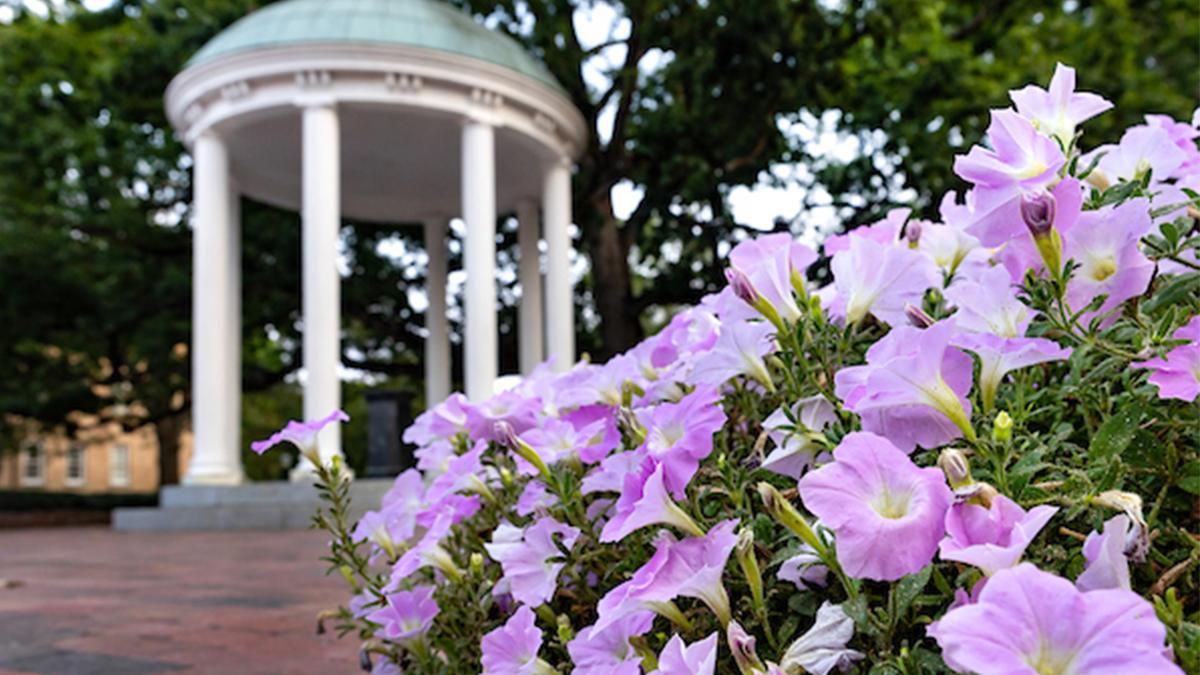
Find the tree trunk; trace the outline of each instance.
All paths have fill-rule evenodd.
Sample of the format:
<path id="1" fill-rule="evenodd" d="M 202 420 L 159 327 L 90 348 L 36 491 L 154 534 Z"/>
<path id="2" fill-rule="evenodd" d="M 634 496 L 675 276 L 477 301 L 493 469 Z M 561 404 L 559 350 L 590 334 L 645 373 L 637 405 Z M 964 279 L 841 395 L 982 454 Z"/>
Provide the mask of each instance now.
<path id="1" fill-rule="evenodd" d="M 635 345 L 642 335 L 637 314 L 632 310 L 633 304 L 630 281 L 629 248 L 623 241 L 617 220 L 612 216 L 607 193 L 603 198 L 604 203 L 597 208 L 603 215 L 603 220 L 594 238 L 591 253 L 594 298 L 601 321 L 600 331 L 602 342 L 600 358 L 606 359 Z"/>
<path id="2" fill-rule="evenodd" d="M 163 418 L 154 424 L 155 433 L 159 449 L 159 486 L 178 484 L 180 478 L 179 455 L 180 437 L 184 427 L 186 416 L 182 413 Z"/>

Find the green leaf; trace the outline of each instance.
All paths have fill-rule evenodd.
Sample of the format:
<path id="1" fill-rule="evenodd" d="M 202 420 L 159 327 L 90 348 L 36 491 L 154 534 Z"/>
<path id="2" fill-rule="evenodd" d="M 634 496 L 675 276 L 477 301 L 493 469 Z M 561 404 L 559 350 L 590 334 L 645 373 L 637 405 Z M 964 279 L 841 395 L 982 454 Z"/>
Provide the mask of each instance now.
<path id="1" fill-rule="evenodd" d="M 1152 314 L 1164 307 L 1178 303 L 1187 299 L 1190 295 L 1200 291 L 1200 271 L 1179 276 L 1166 286 L 1143 305 L 1144 311 Z"/>
<path id="2" fill-rule="evenodd" d="M 1200 461 L 1192 461 L 1183 467 L 1180 472 L 1180 478 L 1177 483 L 1180 488 L 1194 495 L 1200 495 Z"/>
<path id="3" fill-rule="evenodd" d="M 923 591 L 928 584 L 934 566 L 930 564 L 925 566 L 922 570 L 914 574 L 906 576 L 897 582 L 896 595 L 897 605 L 895 610 L 897 617 L 903 617 L 912 603 Z"/>
<path id="4" fill-rule="evenodd" d="M 1139 405 L 1134 405 L 1120 410 L 1106 420 L 1092 438 L 1089 447 L 1089 454 L 1093 461 L 1103 460 L 1120 453 L 1130 444 L 1138 430 L 1138 426 L 1145 415 L 1145 410 Z"/>

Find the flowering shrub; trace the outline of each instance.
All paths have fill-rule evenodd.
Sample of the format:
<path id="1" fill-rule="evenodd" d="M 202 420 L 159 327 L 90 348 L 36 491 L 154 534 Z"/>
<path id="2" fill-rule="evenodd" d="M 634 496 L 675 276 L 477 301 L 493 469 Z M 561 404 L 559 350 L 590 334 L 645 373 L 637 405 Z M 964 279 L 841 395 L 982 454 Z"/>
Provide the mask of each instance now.
<path id="1" fill-rule="evenodd" d="M 1060 65 L 1047 91 L 1032 85 L 1011 93 L 1015 109 L 993 111 L 987 144 L 956 158 L 955 171 L 973 186 L 964 196 L 946 195 L 939 224 L 910 218 L 906 210 L 826 242 L 833 282 L 815 290 L 805 276 L 818 254 L 782 233 L 744 241 L 730 251 L 727 288 L 676 315 L 661 332 L 605 364 L 580 363 L 559 374 L 543 366 L 511 390 L 475 403 L 457 394 L 423 414 L 404 436 L 417 447 L 418 467 L 401 474 L 379 508 L 352 527 L 345 518 L 346 476 L 339 462 L 318 467 L 328 505 L 315 520 L 333 535 L 330 561 L 356 592 L 336 617 L 340 629 L 365 639 L 364 665 L 382 673 L 800 673 L 804 672 L 1149 673 L 1200 672 L 1196 518 L 1200 507 L 1200 288 L 1197 127 L 1152 114 L 1113 144 L 1082 153 L 1076 126 L 1111 107 L 1101 96 L 1074 91 L 1074 71 Z"/>

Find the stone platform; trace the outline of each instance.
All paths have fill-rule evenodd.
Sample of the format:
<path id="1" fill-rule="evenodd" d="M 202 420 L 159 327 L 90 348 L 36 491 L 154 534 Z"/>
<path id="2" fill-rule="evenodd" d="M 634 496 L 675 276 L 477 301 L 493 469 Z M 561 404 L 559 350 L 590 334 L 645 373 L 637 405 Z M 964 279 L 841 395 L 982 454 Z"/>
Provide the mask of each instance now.
<path id="1" fill-rule="evenodd" d="M 159 507 L 115 508 L 112 517 L 112 528 L 119 531 L 204 531 L 239 530 L 278 530 L 307 528 L 319 502 L 316 491 L 310 483 L 269 482 L 230 486 L 165 486 L 160 493 Z M 356 479 L 351 490 L 352 520 L 362 515 L 365 511 L 378 508 L 383 495 L 392 485 L 392 478 Z"/>

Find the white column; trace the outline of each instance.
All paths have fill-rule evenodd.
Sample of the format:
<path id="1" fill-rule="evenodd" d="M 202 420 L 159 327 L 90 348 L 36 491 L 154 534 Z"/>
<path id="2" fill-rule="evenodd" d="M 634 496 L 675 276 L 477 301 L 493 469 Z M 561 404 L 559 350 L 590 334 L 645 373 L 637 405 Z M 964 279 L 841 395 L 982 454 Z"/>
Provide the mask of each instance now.
<path id="1" fill-rule="evenodd" d="M 428 259 L 426 279 L 426 292 L 429 302 L 425 318 L 427 334 L 425 357 L 425 375 L 426 407 L 432 407 L 447 398 L 450 394 L 451 356 L 447 310 L 446 289 L 448 269 L 447 252 L 447 221 L 443 218 L 431 218 L 424 221 L 424 241 Z"/>
<path id="2" fill-rule="evenodd" d="M 302 264 L 303 364 L 306 373 L 303 410 L 306 421 L 322 418 L 341 406 L 341 393 L 338 369 L 340 362 L 340 278 L 337 268 L 340 222 L 340 152 L 338 115 L 333 103 L 305 106 L 302 115 Z M 320 455 L 324 461 L 341 454 L 340 425 L 331 424 L 317 436 Z M 303 478 L 311 469 L 305 461 L 292 478 Z"/>
<path id="3" fill-rule="evenodd" d="M 569 161 L 562 157 L 548 168 L 544 177 L 543 200 L 543 235 L 547 244 L 547 267 L 545 292 L 547 351 L 555 360 L 555 370 L 564 371 L 574 364 L 575 357 L 574 313 L 572 284 L 570 269 L 571 178 Z"/>
<path id="4" fill-rule="evenodd" d="M 193 150 L 194 167 L 193 180 L 194 205 L 193 246 L 193 323 L 192 327 L 193 453 L 181 482 L 192 485 L 232 485 L 243 481 L 239 444 L 240 404 L 240 245 L 227 149 L 222 139 L 212 130 L 203 133 L 196 139 Z"/>
<path id="5" fill-rule="evenodd" d="M 465 299 L 465 316 L 464 373 L 467 397 L 473 401 L 481 401 L 491 396 L 498 369 L 495 262 L 495 224 L 496 220 L 494 134 L 493 126 L 468 118 L 463 125 L 462 148 L 462 212 L 466 227 L 464 246 L 464 265 L 466 272 Z"/>
<path id="6" fill-rule="evenodd" d="M 519 258 L 518 279 L 521 289 L 521 298 L 518 310 L 518 323 L 519 363 L 522 374 L 529 374 L 544 358 L 543 333 L 542 290 L 539 247 L 540 227 L 537 202 L 527 201 L 518 205 L 518 236 Z"/>

